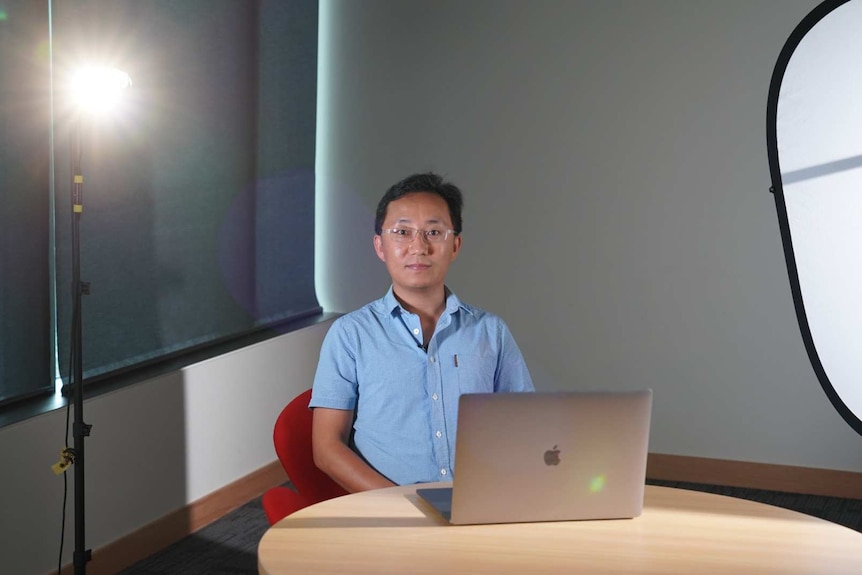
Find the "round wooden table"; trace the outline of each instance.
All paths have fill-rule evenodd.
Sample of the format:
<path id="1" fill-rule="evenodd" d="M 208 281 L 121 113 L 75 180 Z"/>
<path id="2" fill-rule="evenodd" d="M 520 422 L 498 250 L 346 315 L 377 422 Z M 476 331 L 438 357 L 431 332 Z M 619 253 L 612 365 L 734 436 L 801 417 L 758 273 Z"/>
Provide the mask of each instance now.
<path id="1" fill-rule="evenodd" d="M 782 508 L 730 497 L 666 487 L 646 486 L 644 513 L 635 519 L 466 526 L 451 526 L 415 493 L 416 486 L 403 486 L 349 495 L 317 504 L 291 515 L 267 530 L 258 547 L 258 562 L 260 575 L 347 574 L 388 575 L 514 574 L 522 575 L 587 573 L 606 574 L 755 575 L 759 574 L 804 575 L 862 575 L 862 533 L 839 525 Z"/>

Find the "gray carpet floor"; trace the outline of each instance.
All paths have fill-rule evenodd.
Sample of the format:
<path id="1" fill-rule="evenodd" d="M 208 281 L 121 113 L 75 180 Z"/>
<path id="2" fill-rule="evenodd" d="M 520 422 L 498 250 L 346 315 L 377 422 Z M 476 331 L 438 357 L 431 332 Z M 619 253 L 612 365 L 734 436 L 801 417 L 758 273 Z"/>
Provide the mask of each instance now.
<path id="1" fill-rule="evenodd" d="M 217 521 L 156 554 L 122 571 L 119 575 L 257 575 L 256 549 L 259 541 L 269 526 L 263 511 L 260 498 L 256 498 Z M 677 482 L 648 480 L 647 484 L 698 490 L 751 500 L 787 508 L 831 521 L 862 532 L 862 500 L 849 499 Z"/>

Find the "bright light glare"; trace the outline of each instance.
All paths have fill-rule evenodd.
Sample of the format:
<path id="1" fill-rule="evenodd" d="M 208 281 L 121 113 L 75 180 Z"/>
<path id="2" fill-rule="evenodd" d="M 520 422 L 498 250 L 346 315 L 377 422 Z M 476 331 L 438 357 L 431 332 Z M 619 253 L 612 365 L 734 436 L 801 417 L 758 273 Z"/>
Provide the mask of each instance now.
<path id="1" fill-rule="evenodd" d="M 100 113 L 112 110 L 119 100 L 123 90 L 131 86 L 131 79 L 127 73 L 113 68 L 97 67 L 90 67 L 76 71 L 72 77 L 71 88 L 76 103 L 79 108 L 86 111 Z"/>

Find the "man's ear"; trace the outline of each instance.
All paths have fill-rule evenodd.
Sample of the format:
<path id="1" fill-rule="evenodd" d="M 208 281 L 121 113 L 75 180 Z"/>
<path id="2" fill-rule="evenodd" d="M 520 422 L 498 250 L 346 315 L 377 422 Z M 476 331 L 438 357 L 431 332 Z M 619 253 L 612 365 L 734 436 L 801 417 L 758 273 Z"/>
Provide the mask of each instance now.
<path id="1" fill-rule="evenodd" d="M 373 236 L 373 244 L 375 252 L 378 257 L 381 261 L 385 262 L 385 255 L 382 248 L 382 239 L 381 235 L 377 234 Z"/>
<path id="2" fill-rule="evenodd" d="M 461 247 L 462 243 L 462 237 L 459 235 L 454 237 L 453 248 L 451 259 L 451 262 L 455 260 L 460 252 Z"/>

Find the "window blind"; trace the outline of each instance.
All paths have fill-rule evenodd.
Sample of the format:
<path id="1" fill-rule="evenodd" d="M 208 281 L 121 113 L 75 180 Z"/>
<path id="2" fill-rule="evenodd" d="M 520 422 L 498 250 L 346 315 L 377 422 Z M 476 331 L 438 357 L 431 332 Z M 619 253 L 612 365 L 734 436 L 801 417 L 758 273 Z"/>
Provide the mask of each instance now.
<path id="1" fill-rule="evenodd" d="M 0 191 L 5 199 L 0 210 L 0 402 L 52 389 L 52 330 L 56 330 L 58 367 L 65 380 L 68 376 L 71 321 L 71 141 L 78 129 L 82 135 L 83 211 L 80 222 L 81 280 L 90 284 L 90 294 L 83 297 L 83 362 L 85 382 L 100 379 L 264 330 L 276 332 L 294 320 L 321 313 L 314 291 L 314 176 L 318 8 L 316 0 L 182 0 L 68 0 L 52 3 L 54 107 L 50 120 L 48 59 L 32 58 L 41 42 L 47 45 L 48 9 L 20 0 L 4 4 L 8 20 L 0 19 L 0 122 Z M 133 83 L 115 114 L 84 118 L 76 115 L 64 87 L 70 71 L 93 62 L 127 71 Z M 50 194 L 54 194 L 56 290 L 56 325 L 51 325 Z M 54 138 L 54 190 L 50 190 L 49 149 Z M 18 25 L 23 13 L 31 22 L 30 37 Z"/>

